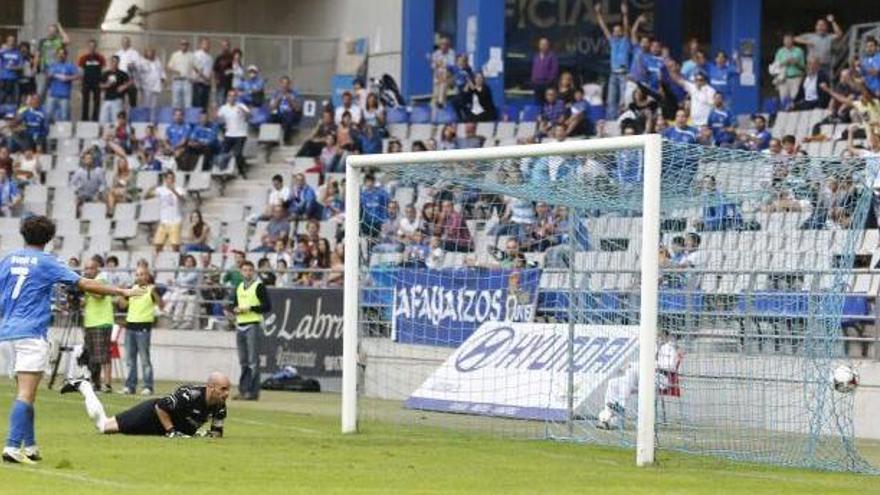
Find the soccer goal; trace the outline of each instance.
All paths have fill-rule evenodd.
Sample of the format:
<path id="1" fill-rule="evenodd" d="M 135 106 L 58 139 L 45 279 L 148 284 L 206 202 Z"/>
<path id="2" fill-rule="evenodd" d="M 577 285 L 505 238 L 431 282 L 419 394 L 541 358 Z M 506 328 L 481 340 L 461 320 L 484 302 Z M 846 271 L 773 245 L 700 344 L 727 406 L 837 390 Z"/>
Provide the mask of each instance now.
<path id="1" fill-rule="evenodd" d="M 863 244 L 876 166 L 863 161 L 772 157 L 760 153 L 668 143 L 653 135 L 434 152 L 352 156 L 347 159 L 346 196 L 342 432 L 353 433 L 377 421 L 394 424 L 402 436 L 413 429 L 436 428 L 518 438 L 544 438 L 634 447 L 637 465 L 651 464 L 657 448 L 784 465 L 849 470 L 869 469 L 854 447 L 853 390 L 835 389 L 832 373 L 852 351 L 840 340 L 849 325 L 857 325 L 876 282 L 854 268 Z"/>

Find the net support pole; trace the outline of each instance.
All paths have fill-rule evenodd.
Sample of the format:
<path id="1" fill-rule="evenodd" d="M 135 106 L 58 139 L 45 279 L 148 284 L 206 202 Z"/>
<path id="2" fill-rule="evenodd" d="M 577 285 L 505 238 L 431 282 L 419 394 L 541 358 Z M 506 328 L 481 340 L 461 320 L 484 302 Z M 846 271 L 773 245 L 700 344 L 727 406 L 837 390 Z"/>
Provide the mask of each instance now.
<path id="1" fill-rule="evenodd" d="M 341 425 L 342 433 L 355 433 L 357 429 L 357 372 L 359 303 L 359 257 L 360 177 L 360 170 L 349 163 L 346 169 L 346 182 L 345 201 L 346 207 L 344 248 L 345 258 L 344 262 L 343 341 L 342 376 Z"/>
<path id="2" fill-rule="evenodd" d="M 645 137 L 643 154 L 644 186 L 643 190 L 640 301 L 638 411 L 636 462 L 638 466 L 646 466 L 654 463 L 655 445 L 655 402 L 656 398 L 655 375 L 655 361 L 657 342 L 659 261 L 660 227 L 660 200 L 662 145 L 661 136 L 654 134 Z"/>

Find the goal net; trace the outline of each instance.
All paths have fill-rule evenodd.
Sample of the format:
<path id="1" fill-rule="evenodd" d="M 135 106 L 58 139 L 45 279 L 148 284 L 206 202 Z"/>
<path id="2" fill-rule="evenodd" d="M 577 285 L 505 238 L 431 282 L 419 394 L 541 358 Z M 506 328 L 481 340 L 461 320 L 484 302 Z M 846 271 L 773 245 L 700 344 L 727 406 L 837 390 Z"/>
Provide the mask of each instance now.
<path id="1" fill-rule="evenodd" d="M 662 142 L 655 135 L 511 147 L 350 157 L 347 178 L 343 431 L 368 428 L 373 421 L 392 422 L 401 435 L 423 428 L 442 428 L 521 438 L 550 438 L 637 448 L 639 464 L 652 463 L 655 448 L 783 465 L 859 471 L 869 469 L 854 444 L 853 394 L 834 391 L 831 371 L 862 351 L 859 345 L 847 346 L 841 337 L 869 320 L 868 294 L 877 290 L 860 254 L 878 243 L 864 227 L 875 220 L 869 204 L 877 164 L 858 159 L 791 157 Z"/>

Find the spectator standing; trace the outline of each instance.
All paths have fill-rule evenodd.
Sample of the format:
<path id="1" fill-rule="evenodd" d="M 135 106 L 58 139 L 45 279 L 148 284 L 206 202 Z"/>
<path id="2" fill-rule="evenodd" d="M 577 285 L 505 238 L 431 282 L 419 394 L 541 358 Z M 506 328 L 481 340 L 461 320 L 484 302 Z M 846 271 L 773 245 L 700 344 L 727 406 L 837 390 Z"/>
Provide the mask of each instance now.
<path id="1" fill-rule="evenodd" d="M 4 170 L 8 177 L 12 177 L 14 169 L 14 163 L 12 158 L 10 152 L 9 148 L 4 146 L 0 146 L 0 169 Z"/>
<path id="2" fill-rule="evenodd" d="M 191 255 L 184 255 L 183 259 L 173 283 L 166 292 L 163 298 L 164 306 L 172 320 L 171 328 L 185 327 L 192 324 L 196 313 L 196 288 L 198 284 L 199 274 L 196 268 L 196 258 Z"/>
<path id="3" fill-rule="evenodd" d="M 213 66 L 213 70 L 215 85 L 215 97 L 217 105 L 223 105 L 227 92 L 233 88 L 232 74 L 233 56 L 230 46 L 230 41 L 225 39 L 221 41 L 221 51 L 214 60 Z"/>
<path id="4" fill-rule="evenodd" d="M 783 38 L 783 46 L 778 49 L 774 58 L 774 62 L 775 68 L 771 67 L 771 73 L 775 73 L 774 84 L 776 85 L 780 100 L 783 102 L 788 102 L 793 101 L 796 96 L 805 73 L 805 68 L 806 64 L 803 50 L 794 44 L 794 37 L 791 33 L 786 33 Z"/>
<path id="5" fill-rule="evenodd" d="M 538 120 L 538 132 L 543 135 L 548 135 L 552 127 L 557 124 L 564 124 L 567 112 L 564 102 L 558 98 L 556 89 L 551 87 L 546 89 L 545 96 L 545 102 Z"/>
<path id="6" fill-rule="evenodd" d="M 207 112 L 210 99 L 211 84 L 213 71 L 213 58 L 210 54 L 210 42 L 207 38 L 203 38 L 199 44 L 199 49 L 195 51 L 193 58 L 194 66 L 194 76 L 192 92 L 192 106 L 201 108 L 203 112 Z"/>
<path id="7" fill-rule="evenodd" d="M 40 77 L 38 78 L 40 98 L 45 101 L 46 92 L 48 87 L 48 82 L 45 77 L 46 72 L 48 68 L 55 60 L 58 50 L 66 46 L 70 43 L 70 38 L 59 23 L 54 24 L 50 24 L 47 29 L 47 36 L 39 40 L 37 46 L 37 58 L 36 65 Z"/>
<path id="8" fill-rule="evenodd" d="M 47 140 L 49 129 L 49 124 L 47 116 L 40 108 L 40 97 L 34 94 L 29 97 L 27 105 L 18 110 L 16 117 L 16 124 L 21 125 L 24 129 L 17 135 L 17 140 L 20 144 L 20 148 L 36 147 L 41 153 L 46 151 Z"/>
<path id="9" fill-rule="evenodd" d="M 129 106 L 133 108 L 137 106 L 139 76 L 138 71 L 141 57 L 138 51 L 131 46 L 131 41 L 128 36 L 124 36 L 121 41 L 121 48 L 115 54 L 119 59 L 119 69 L 126 73 L 131 84 L 125 89 L 124 95 L 127 97 Z"/>
<path id="10" fill-rule="evenodd" d="M 97 51 L 97 43 L 95 39 L 89 39 L 87 43 L 87 52 L 79 57 L 77 64 L 82 72 L 82 84 L 81 88 L 82 96 L 82 105 L 81 120 L 86 121 L 98 121 L 99 117 L 101 102 L 101 90 L 100 85 L 103 71 L 106 65 L 106 60 L 103 55 Z"/>
<path id="11" fill-rule="evenodd" d="M 218 111 L 218 118 L 225 126 L 221 153 L 232 156 L 235 160 L 240 175 L 246 179 L 247 165 L 243 153 L 248 131 L 248 124 L 247 120 L 251 109 L 246 105 L 237 101 L 237 94 L 236 90 L 229 90 L 226 102 Z"/>
<path id="12" fill-rule="evenodd" d="M 255 275 L 255 269 L 253 263 L 249 261 L 244 261 L 241 266 L 242 281 L 237 285 L 234 293 L 230 310 L 235 315 L 236 329 L 236 340 L 241 374 L 239 382 L 239 394 L 232 399 L 237 400 L 258 400 L 260 389 L 260 375 L 258 369 L 258 342 L 259 334 L 262 330 L 263 315 L 271 310 L 271 305 L 264 284 Z"/>
<path id="13" fill-rule="evenodd" d="M 807 71 L 799 88 L 793 104 L 794 108 L 798 110 L 810 110 L 818 108 L 826 109 L 829 106 L 830 96 L 828 92 L 829 87 L 829 79 L 825 72 L 821 71 L 819 61 L 814 58 L 809 58 L 807 65 Z"/>
<path id="14" fill-rule="evenodd" d="M 101 201 L 105 201 L 107 189 L 106 185 L 105 170 L 100 165 L 95 158 L 91 150 L 87 150 L 82 155 L 79 168 L 73 173 L 70 179 L 70 187 L 73 189 L 77 199 L 78 206 L 85 202 Z"/>
<path id="15" fill-rule="evenodd" d="M 471 252 L 473 249 L 473 245 L 468 227 L 465 223 L 462 215 L 456 211 L 451 200 L 444 200 L 441 204 L 441 209 L 439 217 L 439 223 L 441 227 L 441 236 L 443 250 L 453 252 Z"/>
<path id="16" fill-rule="evenodd" d="M 5 168 L 0 168 L 0 216 L 5 217 L 17 217 L 20 213 L 20 208 L 22 201 L 22 195 L 15 182 Z"/>
<path id="17" fill-rule="evenodd" d="M 723 93 L 716 92 L 713 98 L 713 107 L 707 119 L 707 125 L 711 128 L 714 142 L 716 146 L 730 147 L 735 140 L 735 118 L 725 105 Z"/>
<path id="18" fill-rule="evenodd" d="M 162 63 L 156 55 L 155 49 L 149 48 L 144 51 L 144 56 L 141 60 L 138 70 L 140 77 L 142 99 L 143 99 L 142 105 L 150 110 L 150 121 L 155 123 L 157 116 L 157 110 L 160 97 L 166 77 L 165 70 Z"/>
<path id="19" fill-rule="evenodd" d="M 195 77 L 196 68 L 193 53 L 189 50 L 189 40 L 182 39 L 179 45 L 179 49 L 172 54 L 167 64 L 167 68 L 171 76 L 172 82 L 172 106 L 175 108 L 186 108 L 191 106 L 192 102 L 192 83 Z"/>
<path id="20" fill-rule="evenodd" d="M 390 200 L 388 194 L 383 187 L 377 184 L 374 176 L 369 174 L 364 177 L 363 186 L 360 195 L 361 206 L 360 215 L 360 233 L 370 239 L 377 237 L 381 231 L 381 227 L 387 218 L 387 214 L 388 204 Z"/>
<path id="21" fill-rule="evenodd" d="M 711 86 L 707 84 L 707 76 L 704 72 L 700 71 L 694 75 L 694 83 L 684 79 L 681 75 L 670 72 L 671 79 L 677 84 L 685 89 L 690 96 L 690 107 L 693 124 L 699 127 L 706 125 L 709 113 L 711 112 L 714 105 L 714 96 L 716 92 Z"/>
<path id="22" fill-rule="evenodd" d="M 729 60 L 725 51 L 719 50 L 716 54 L 714 63 L 708 64 L 707 68 L 709 85 L 722 94 L 726 101 L 730 101 L 734 76 L 740 72 L 738 67 L 739 59 L 735 57 L 733 65 Z"/>
<path id="23" fill-rule="evenodd" d="M 183 109 L 177 108 L 173 111 L 172 122 L 166 128 L 165 145 L 169 152 L 180 162 L 183 162 L 183 156 L 186 149 L 187 142 L 190 137 L 192 129 L 190 125 L 185 122 Z M 182 169 L 187 167 L 181 163 L 180 164 Z"/>
<path id="24" fill-rule="evenodd" d="M 156 307 L 163 308 L 163 302 L 152 282 L 152 277 L 146 267 L 139 267 L 135 273 L 135 280 L 133 288 L 140 289 L 141 295 L 131 297 L 127 299 L 120 298 L 119 303 L 122 308 L 127 309 L 126 321 L 125 344 L 127 358 L 128 376 L 121 394 L 129 395 L 135 393 L 138 379 L 138 361 L 140 360 L 144 387 L 140 395 L 152 395 L 153 389 L 153 370 L 151 360 L 150 347 L 151 333 L 155 319 Z"/>
<path id="25" fill-rule="evenodd" d="M 866 39 L 864 55 L 858 61 L 859 70 L 864 80 L 864 85 L 876 96 L 880 97 L 880 51 L 878 51 L 878 40 L 872 36 Z"/>
<path id="26" fill-rule="evenodd" d="M 431 64 L 433 75 L 432 106 L 443 108 L 446 103 L 447 93 L 452 82 L 450 71 L 455 65 L 456 57 L 455 50 L 451 48 L 450 39 L 445 36 L 441 36 L 438 42 L 438 46 L 431 56 Z"/>
<path id="27" fill-rule="evenodd" d="M 686 111 L 681 109 L 676 112 L 674 125 L 668 128 L 663 132 L 663 136 L 671 141 L 680 143 L 691 144 L 695 144 L 697 141 L 697 130 L 694 128 L 688 125 L 688 116 Z"/>
<path id="28" fill-rule="evenodd" d="M 46 103 L 47 115 L 51 123 L 56 120 L 65 121 L 70 121 L 70 100 L 73 82 L 80 77 L 77 67 L 68 61 L 66 48 L 61 48 L 56 55 L 56 61 L 49 65 L 46 76 L 48 87 Z"/>
<path id="29" fill-rule="evenodd" d="M 103 73 L 100 86 L 104 91 L 104 95 L 99 120 L 101 124 L 108 124 L 112 123 L 118 114 L 123 111 L 123 98 L 127 93 L 132 84 L 128 74 L 119 68 L 120 59 L 117 55 L 113 55 L 110 60 L 109 69 Z"/>
<path id="30" fill-rule="evenodd" d="M 338 127 L 342 122 L 342 117 L 346 112 L 350 114 L 352 121 L 355 125 L 359 125 L 363 118 L 363 112 L 361 108 L 353 102 L 352 92 L 346 91 L 341 95 L 342 105 L 336 108 L 334 114 L 334 122 Z"/>
<path id="31" fill-rule="evenodd" d="M 163 184 L 147 192 L 146 198 L 158 198 L 159 204 L 159 224 L 156 231 L 153 242 L 157 253 L 161 252 L 166 244 L 170 244 L 173 251 L 178 251 L 181 243 L 182 204 L 186 201 L 186 191 L 175 184 L 176 178 L 174 172 L 168 170 L 163 177 Z"/>
<path id="32" fill-rule="evenodd" d="M 459 121 L 467 120 L 469 116 L 469 112 L 470 102 L 467 97 L 467 92 L 473 85 L 473 71 L 469 64 L 468 57 L 466 54 L 459 54 L 456 58 L 456 64 L 452 69 L 454 85 L 456 91 L 452 103 Z"/>
<path id="33" fill-rule="evenodd" d="M 559 73 L 558 59 L 555 53 L 551 51 L 550 42 L 547 38 L 541 38 L 538 43 L 538 51 L 533 57 L 532 61 L 531 76 L 531 82 L 534 92 L 535 102 L 539 104 L 545 103 L 545 97 L 547 89 L 554 86 Z"/>
<path id="34" fill-rule="evenodd" d="M 101 373 L 103 368 L 111 362 L 111 336 L 114 323 L 114 303 L 112 297 L 85 292 L 84 296 L 83 309 L 84 346 L 88 357 L 88 368 L 90 372 L 90 380 L 97 391 L 102 389 Z M 102 284 L 108 284 L 107 277 L 101 270 L 103 264 L 99 258 L 92 258 L 85 261 L 82 274 L 84 278 L 92 279 Z M 107 392 L 111 391 L 110 376 L 108 375 L 104 384 L 103 390 Z"/>
<path id="35" fill-rule="evenodd" d="M 474 74 L 473 84 L 468 88 L 467 97 L 469 104 L 469 118 L 478 122 L 494 122 L 497 118 L 497 110 L 495 106 L 491 89 L 486 83 L 485 77 L 480 71 Z"/>
<path id="36" fill-rule="evenodd" d="M 622 2 L 620 7 L 622 20 L 622 24 L 616 24 L 609 30 L 602 15 L 601 8 L 601 3 L 596 3 L 595 8 L 599 24 L 609 44 L 610 54 L 610 69 L 607 89 L 606 114 L 606 119 L 613 120 L 617 118 L 625 94 L 630 62 L 629 61 L 632 49 L 629 33 L 628 8 L 626 2 Z"/>
<path id="37" fill-rule="evenodd" d="M 830 78 L 832 74 L 832 69 L 831 65 L 832 59 L 832 48 L 833 42 L 843 36 L 843 32 L 832 14 L 828 14 L 824 19 L 817 19 L 814 32 L 801 34 L 794 39 L 795 42 L 807 46 L 807 57 L 816 59 L 820 65 L 820 70 Z M 829 32 L 829 24 L 833 28 L 833 32 Z"/>
<path id="38" fill-rule="evenodd" d="M 22 64 L 18 82 L 18 99 L 16 104 L 20 104 L 29 96 L 37 93 L 36 78 L 36 56 L 31 52 L 30 43 L 22 41 L 19 45 L 19 51 L 22 56 Z"/>
<path id="39" fill-rule="evenodd" d="M 299 92 L 293 88 L 291 79 L 287 76 L 281 76 L 279 83 L 279 87 L 273 94 L 269 104 L 273 122 L 281 124 L 283 131 L 283 138 L 286 142 L 290 137 L 301 116 L 302 105 Z"/>
<path id="40" fill-rule="evenodd" d="M 22 54 L 15 42 L 15 36 L 9 35 L 4 43 L 0 48 L 0 105 L 5 104 L 17 104 L 19 100 L 19 87 L 18 83 L 24 62 Z"/>
<path id="41" fill-rule="evenodd" d="M 232 81 L 232 85 L 231 89 L 239 88 L 245 77 L 245 69 L 242 62 L 242 51 L 237 48 L 232 51 L 232 66 L 231 71 Z"/>

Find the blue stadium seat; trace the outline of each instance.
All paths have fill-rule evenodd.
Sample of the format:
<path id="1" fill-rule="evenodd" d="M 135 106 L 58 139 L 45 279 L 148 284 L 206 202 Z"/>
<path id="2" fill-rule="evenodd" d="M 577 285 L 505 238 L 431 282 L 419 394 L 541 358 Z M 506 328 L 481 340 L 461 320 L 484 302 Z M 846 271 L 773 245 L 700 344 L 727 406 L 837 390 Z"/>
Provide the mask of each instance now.
<path id="1" fill-rule="evenodd" d="M 258 126 L 268 121 L 270 115 L 268 110 L 264 107 L 255 107 L 251 109 L 249 121 L 250 125 Z"/>
<path id="2" fill-rule="evenodd" d="M 600 120 L 604 120 L 606 115 L 605 107 L 602 105 L 589 105 L 588 116 L 589 120 L 594 123 Z"/>
<path id="3" fill-rule="evenodd" d="M 172 123 L 174 110 L 171 106 L 164 107 L 159 107 L 156 118 L 158 124 L 168 124 Z"/>
<path id="4" fill-rule="evenodd" d="M 0 117 L 4 117 L 10 115 L 15 115 L 17 109 L 15 104 L 5 104 L 0 107 Z"/>
<path id="5" fill-rule="evenodd" d="M 514 122 L 518 121 L 519 112 L 518 108 L 510 105 L 504 105 L 501 111 L 501 117 L 503 121 Z"/>
<path id="6" fill-rule="evenodd" d="M 413 106 L 412 111 L 410 115 L 410 123 L 417 124 L 422 124 L 431 123 L 431 109 L 427 106 Z"/>
<path id="7" fill-rule="evenodd" d="M 141 123 L 150 122 L 150 109 L 147 107 L 135 107 L 130 110 L 129 115 L 129 121 L 132 123 Z"/>
<path id="8" fill-rule="evenodd" d="M 444 124 L 453 124 L 458 122 L 458 116 L 456 112 L 450 106 L 446 106 L 446 107 L 437 111 L 435 116 L 434 123 L 443 125 Z"/>
<path id="9" fill-rule="evenodd" d="M 405 107 L 395 107 L 387 110 L 386 115 L 386 122 L 389 124 L 404 124 L 409 122 L 409 115 Z"/>
<path id="10" fill-rule="evenodd" d="M 186 123 L 191 124 L 198 124 L 200 117 L 202 113 L 202 109 L 198 107 L 189 107 L 184 110 L 184 119 Z"/>
<path id="11" fill-rule="evenodd" d="M 541 107 L 537 105 L 532 104 L 528 104 L 524 106 L 522 113 L 521 121 L 526 122 L 532 122 L 537 120 L 541 112 Z"/>

